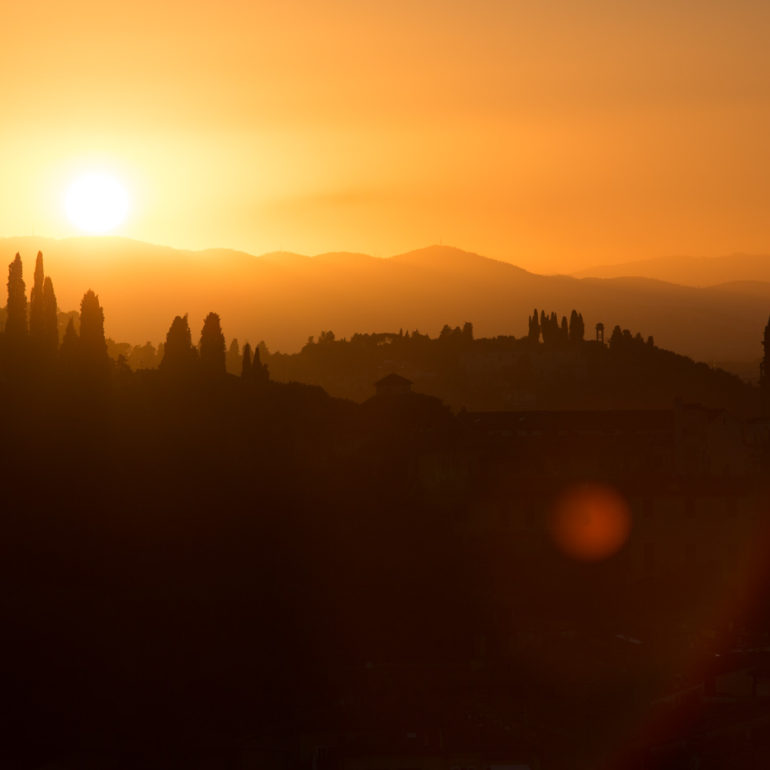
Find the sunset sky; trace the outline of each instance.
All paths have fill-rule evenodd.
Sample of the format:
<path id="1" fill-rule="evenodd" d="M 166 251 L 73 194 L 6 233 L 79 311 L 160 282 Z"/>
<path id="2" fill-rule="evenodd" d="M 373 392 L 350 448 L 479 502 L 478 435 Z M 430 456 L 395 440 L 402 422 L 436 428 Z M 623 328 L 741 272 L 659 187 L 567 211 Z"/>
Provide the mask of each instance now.
<path id="1" fill-rule="evenodd" d="M 131 213 L 115 233 L 180 248 L 233 247 L 256 253 L 281 249 L 311 254 L 331 250 L 362 251 L 384 256 L 441 241 L 544 272 L 671 254 L 719 255 L 738 251 L 770 253 L 770 4 L 765 0 L 689 0 L 603 1 L 431 0 L 179 1 L 30 0 L 3 4 L 1 31 L 0 235 L 77 235 L 64 213 L 63 194 L 72 180 L 89 170 L 106 171 L 121 181 L 131 197 Z"/>

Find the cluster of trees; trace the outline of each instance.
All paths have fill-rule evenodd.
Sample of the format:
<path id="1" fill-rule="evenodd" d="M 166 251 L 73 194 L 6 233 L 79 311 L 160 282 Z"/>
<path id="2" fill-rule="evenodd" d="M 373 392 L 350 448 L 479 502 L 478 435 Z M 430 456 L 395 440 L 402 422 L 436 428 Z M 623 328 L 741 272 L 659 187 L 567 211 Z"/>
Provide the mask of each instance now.
<path id="1" fill-rule="evenodd" d="M 610 350 L 622 350 L 643 345 L 654 347 L 654 337 L 648 336 L 646 342 L 639 331 L 634 335 L 627 329 L 623 329 L 617 324 L 613 329 L 609 342 Z"/>
<path id="2" fill-rule="evenodd" d="M 351 336 L 350 342 L 356 344 L 370 344 L 375 346 L 400 341 L 429 341 L 433 339 L 427 334 L 422 334 L 416 329 L 411 332 L 402 328 L 396 333 L 391 332 L 379 333 L 356 333 Z M 453 328 L 448 324 L 443 325 L 437 340 L 444 342 L 464 342 L 469 343 L 473 341 L 473 323 L 465 322 L 462 327 L 458 326 Z M 305 348 L 315 345 L 327 345 L 337 342 L 348 342 L 345 338 L 338 340 L 334 332 L 330 330 L 322 330 L 317 339 L 313 335 L 308 338 Z"/>
<path id="3" fill-rule="evenodd" d="M 267 366 L 261 362 L 259 348 L 252 350 L 251 345 L 246 343 L 241 354 L 236 339 L 227 351 L 219 315 L 212 312 L 205 317 L 198 345 L 194 347 L 187 315 L 175 317 L 168 331 L 163 349 L 163 356 L 159 367 L 160 371 L 174 375 L 189 376 L 197 372 L 207 377 L 224 376 L 228 371 L 228 360 L 237 355 L 240 359 L 240 374 L 243 379 L 257 383 L 266 383 L 269 378 Z"/>
<path id="4" fill-rule="evenodd" d="M 8 295 L 4 332 L 0 337 L 0 354 L 14 371 L 59 371 L 64 375 L 73 375 L 88 381 L 106 381 L 115 366 L 123 371 L 131 370 L 131 363 L 145 363 L 135 368 L 157 368 L 173 376 L 192 376 L 217 377 L 235 369 L 246 380 L 256 383 L 268 382 L 268 369 L 261 361 L 259 348 L 252 350 L 248 342 L 241 353 L 236 339 L 227 352 L 219 315 L 212 312 L 205 319 L 198 345 L 194 347 L 187 316 L 175 316 L 164 342 L 157 352 L 150 342 L 141 347 L 120 346 L 106 339 L 104 328 L 104 312 L 97 295 L 89 289 L 82 298 L 79 314 L 71 313 L 60 343 L 59 336 L 59 312 L 51 278 L 45 275 L 42 252 L 37 253 L 33 285 L 28 301 L 21 257 L 18 252 L 9 266 Z M 119 351 L 115 362 L 109 355 L 110 350 Z M 128 349 L 131 353 L 131 360 L 124 354 Z"/>
<path id="5" fill-rule="evenodd" d="M 7 286 L 8 294 L 4 340 L 7 349 L 18 355 L 23 351 L 31 349 L 36 357 L 46 360 L 53 360 L 58 349 L 58 313 L 56 299 L 51 278 L 44 275 L 43 258 L 42 253 L 38 252 L 35 269 L 33 286 L 28 304 L 20 254 L 16 254 L 10 265 Z"/>
<path id="6" fill-rule="evenodd" d="M 563 343 L 579 343 L 584 340 L 585 326 L 582 314 L 573 309 L 568 320 L 566 316 L 561 316 L 561 322 L 555 312 L 548 313 L 535 309 L 533 315 L 527 318 L 529 331 L 526 339 L 536 343 L 541 341 L 548 346 L 558 346 Z M 379 345 L 406 342 L 430 342 L 434 339 L 416 329 L 411 332 L 402 328 L 397 334 L 392 332 L 367 334 L 357 333 L 350 338 L 350 343 Z M 472 343 L 474 339 L 474 330 L 472 322 L 466 322 L 461 326 L 451 327 L 448 323 L 444 325 L 435 341 L 442 343 Z M 317 338 L 310 336 L 304 348 L 338 342 L 347 342 L 346 338 L 338 341 L 333 331 L 323 330 Z M 496 339 L 514 342 L 517 338 L 510 336 Z"/>
<path id="7" fill-rule="evenodd" d="M 45 275 L 42 252 L 37 253 L 33 283 L 28 301 L 23 273 L 23 264 L 19 253 L 9 265 L 7 288 L 8 295 L 4 333 L 2 337 L 2 355 L 14 371 L 43 371 L 47 373 L 58 366 L 63 373 L 84 375 L 89 378 L 105 377 L 109 373 L 110 365 L 104 332 L 104 314 L 96 294 L 90 290 L 85 293 L 81 302 L 78 323 L 71 316 L 60 344 L 58 322 L 58 309 L 52 279 Z"/>
<path id="8" fill-rule="evenodd" d="M 122 358 L 132 371 L 157 369 L 162 361 L 164 352 L 164 346 L 162 342 L 156 347 L 152 342 L 148 341 L 140 345 L 135 345 L 125 342 L 118 342 L 108 337 L 107 340 L 108 354 L 115 362 Z"/>
<path id="9" fill-rule="evenodd" d="M 444 325 L 438 339 L 448 341 L 446 340 L 460 341 L 468 343 L 472 342 L 474 338 L 473 333 L 473 325 L 469 322 L 465 322 L 461 329 L 459 326 L 452 328 L 447 324 Z"/>
<path id="10" fill-rule="evenodd" d="M 532 316 L 528 317 L 528 338 L 532 343 L 537 343 L 541 337 L 544 344 L 550 346 L 557 346 L 569 343 L 581 343 L 584 339 L 585 327 L 582 314 L 573 309 L 568 322 L 567 316 L 562 316 L 560 323 L 556 313 L 552 312 L 548 316 L 543 309 L 540 312 L 535 308 Z"/>

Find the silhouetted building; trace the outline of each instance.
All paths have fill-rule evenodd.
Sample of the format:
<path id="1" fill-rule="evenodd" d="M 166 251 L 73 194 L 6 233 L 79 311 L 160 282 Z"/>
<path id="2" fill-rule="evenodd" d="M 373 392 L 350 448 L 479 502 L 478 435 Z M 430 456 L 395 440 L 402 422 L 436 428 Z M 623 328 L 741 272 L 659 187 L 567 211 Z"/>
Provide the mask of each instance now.
<path id="1" fill-rule="evenodd" d="M 375 383 L 376 393 L 377 396 L 384 396 L 403 395 L 411 392 L 412 382 L 406 378 L 392 372 Z"/>

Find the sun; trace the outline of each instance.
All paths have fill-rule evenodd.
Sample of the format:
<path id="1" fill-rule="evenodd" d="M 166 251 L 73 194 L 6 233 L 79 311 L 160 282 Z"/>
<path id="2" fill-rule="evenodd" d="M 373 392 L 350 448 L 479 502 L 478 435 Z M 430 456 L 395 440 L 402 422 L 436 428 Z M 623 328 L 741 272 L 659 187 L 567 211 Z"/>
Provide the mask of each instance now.
<path id="1" fill-rule="evenodd" d="M 102 234 L 110 232 L 124 222 L 130 207 L 129 195 L 125 188 L 115 177 L 103 172 L 89 172 L 81 175 L 72 182 L 65 193 L 64 203 L 67 216 L 71 223 L 82 231 L 92 234 Z"/>

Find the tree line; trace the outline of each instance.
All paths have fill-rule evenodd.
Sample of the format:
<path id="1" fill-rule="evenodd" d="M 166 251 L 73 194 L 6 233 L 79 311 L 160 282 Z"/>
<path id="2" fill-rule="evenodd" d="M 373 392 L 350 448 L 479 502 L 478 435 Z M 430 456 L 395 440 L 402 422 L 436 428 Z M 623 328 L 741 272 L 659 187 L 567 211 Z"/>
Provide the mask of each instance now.
<path id="1" fill-rule="evenodd" d="M 539 315 L 536 307 L 532 315 L 528 319 L 528 339 L 535 344 L 542 338 L 543 345 L 552 346 L 570 343 L 579 343 L 584 342 L 585 326 L 582 314 L 573 309 L 568 322 L 566 315 L 562 317 L 560 323 L 556 313 L 552 312 L 548 316 L 543 309 Z"/>
<path id="2" fill-rule="evenodd" d="M 28 300 L 21 256 L 18 252 L 9 266 L 5 325 L 0 340 L 0 353 L 8 371 L 50 374 L 54 372 L 90 381 L 106 381 L 114 370 L 129 370 L 128 361 L 121 353 L 115 362 L 110 358 L 108 341 L 104 329 L 104 311 L 95 292 L 90 289 L 82 296 L 79 313 L 70 315 L 60 343 L 59 336 L 59 311 L 51 277 L 45 275 L 42 251 L 37 253 L 33 283 Z M 252 349 L 248 342 L 240 352 L 236 340 L 227 352 L 219 314 L 212 312 L 205 317 L 198 344 L 194 345 L 187 315 L 174 317 L 167 334 L 158 368 L 162 372 L 175 377 L 195 376 L 220 377 L 228 371 L 227 357 L 238 356 L 238 373 L 246 380 L 257 383 L 267 382 L 269 378 L 267 366 L 261 362 L 259 347 Z"/>

